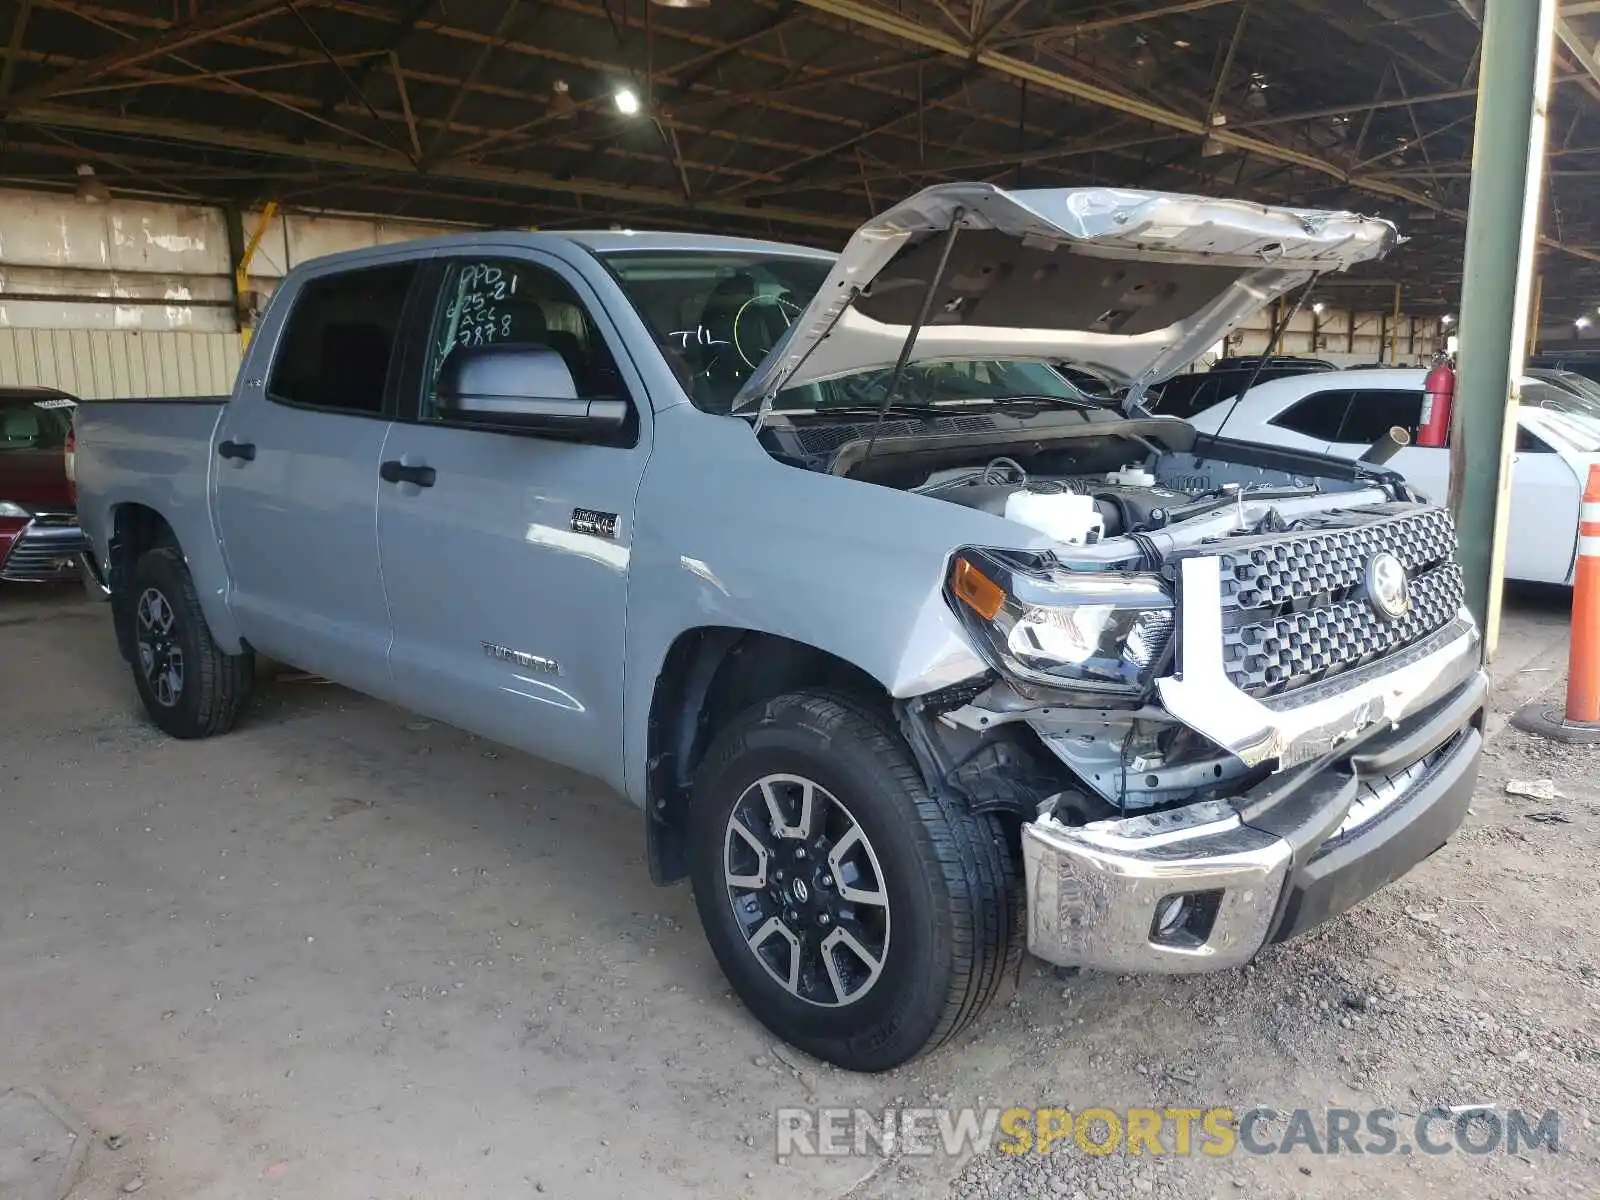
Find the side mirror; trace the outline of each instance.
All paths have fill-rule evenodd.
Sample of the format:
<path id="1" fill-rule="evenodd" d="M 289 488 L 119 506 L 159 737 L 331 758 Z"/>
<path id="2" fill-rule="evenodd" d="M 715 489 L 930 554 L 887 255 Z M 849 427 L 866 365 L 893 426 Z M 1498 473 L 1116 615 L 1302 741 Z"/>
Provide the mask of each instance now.
<path id="1" fill-rule="evenodd" d="M 623 430 L 630 413 L 626 399 L 581 399 L 569 367 L 558 352 L 542 345 L 509 343 L 491 346 L 456 347 L 448 354 L 436 385 L 436 404 L 441 415 L 456 421 L 498 429 L 529 432 L 571 440 L 605 439 Z"/>

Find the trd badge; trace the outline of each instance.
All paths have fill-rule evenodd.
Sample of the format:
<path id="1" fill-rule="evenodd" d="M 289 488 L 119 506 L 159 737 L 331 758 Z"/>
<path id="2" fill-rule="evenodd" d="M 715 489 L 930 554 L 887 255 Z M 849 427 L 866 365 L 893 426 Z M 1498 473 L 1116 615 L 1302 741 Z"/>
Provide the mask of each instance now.
<path id="1" fill-rule="evenodd" d="M 572 513 L 571 522 L 572 531 L 582 534 L 613 540 L 616 536 L 619 518 L 618 514 L 584 508 L 575 508 Z"/>

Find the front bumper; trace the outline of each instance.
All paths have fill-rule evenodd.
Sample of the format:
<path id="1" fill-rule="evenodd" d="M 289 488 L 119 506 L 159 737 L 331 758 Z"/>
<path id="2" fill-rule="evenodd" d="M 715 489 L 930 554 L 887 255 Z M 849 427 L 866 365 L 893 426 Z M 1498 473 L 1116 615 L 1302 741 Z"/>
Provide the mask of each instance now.
<path id="1" fill-rule="evenodd" d="M 71 513 L 39 513 L 29 520 L 9 538 L 9 546 L 0 541 L 0 581 L 31 583 L 51 583 L 73 581 L 79 578 L 79 556 L 90 551 L 89 542 Z"/>
<path id="2" fill-rule="evenodd" d="M 1332 753 L 1273 775 L 1235 800 L 1074 828 L 1046 817 L 1023 825 L 1030 951 L 1050 962 L 1112 971 L 1199 972 L 1238 966 L 1250 960 L 1267 942 L 1289 938 L 1350 907 L 1439 849 L 1461 823 L 1476 782 L 1488 680 L 1476 664 L 1477 635 L 1470 633 L 1473 658 L 1469 670 L 1454 643 L 1427 656 L 1431 685 L 1410 692 L 1400 721 L 1346 734 Z"/>

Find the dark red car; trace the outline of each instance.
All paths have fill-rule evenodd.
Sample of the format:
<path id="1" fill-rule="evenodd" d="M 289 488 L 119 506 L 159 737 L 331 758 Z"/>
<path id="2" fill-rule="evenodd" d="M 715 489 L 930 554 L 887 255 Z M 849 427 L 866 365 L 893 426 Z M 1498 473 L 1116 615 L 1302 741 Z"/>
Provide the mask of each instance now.
<path id="1" fill-rule="evenodd" d="M 78 525 L 66 458 L 76 400 L 67 394 L 44 388 L 0 388 L 0 581 L 40 583 L 79 579 L 78 557 L 89 547 Z"/>

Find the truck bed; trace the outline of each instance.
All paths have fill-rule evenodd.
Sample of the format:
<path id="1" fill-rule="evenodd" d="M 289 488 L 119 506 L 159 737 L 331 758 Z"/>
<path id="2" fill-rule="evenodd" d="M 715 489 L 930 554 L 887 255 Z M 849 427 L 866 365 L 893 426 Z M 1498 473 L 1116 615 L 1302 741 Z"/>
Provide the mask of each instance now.
<path id="1" fill-rule="evenodd" d="M 191 559 L 191 569 L 204 594 L 225 580 L 217 537 L 212 525 L 208 499 L 214 462 L 212 439 L 229 397 L 212 397 L 91 402 L 81 405 L 75 415 L 76 461 L 79 521 L 99 554 L 107 553 L 116 515 L 102 498 L 115 496 L 118 507 L 144 505 L 166 520 Z"/>

